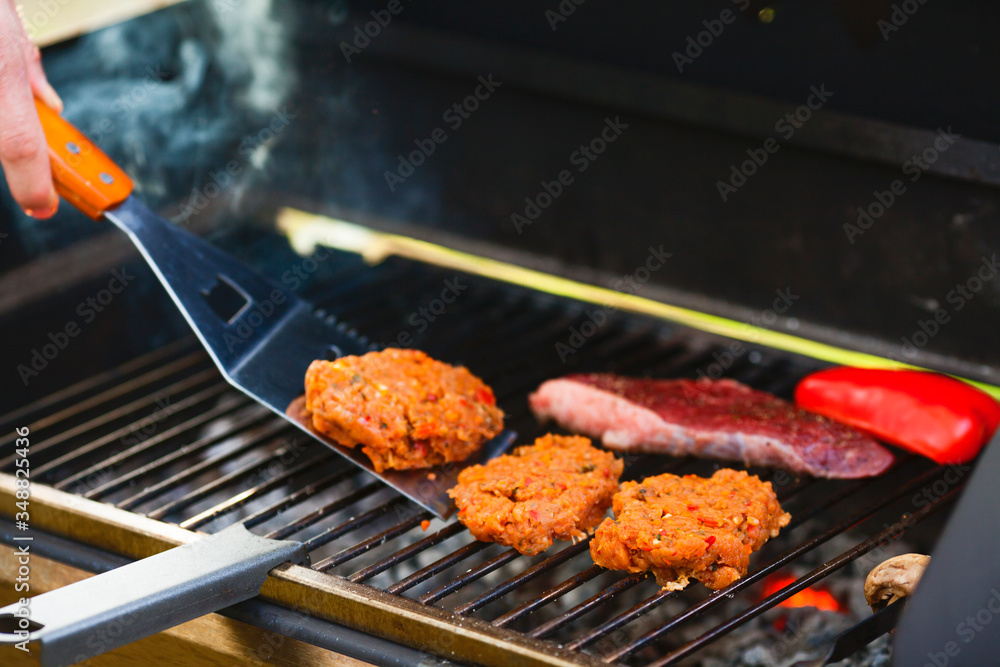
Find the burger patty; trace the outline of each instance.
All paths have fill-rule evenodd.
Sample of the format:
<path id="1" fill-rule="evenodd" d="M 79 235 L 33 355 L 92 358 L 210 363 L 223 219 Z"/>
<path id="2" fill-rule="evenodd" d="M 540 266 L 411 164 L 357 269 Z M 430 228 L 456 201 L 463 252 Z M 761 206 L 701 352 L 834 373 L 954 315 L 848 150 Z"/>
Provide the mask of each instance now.
<path id="1" fill-rule="evenodd" d="M 723 588 L 746 574 L 751 553 L 759 549 L 790 521 L 790 515 L 782 510 L 770 484 L 742 471 L 721 468 L 710 478 L 665 474 L 623 484 L 613 499 L 614 520 L 606 519 L 598 528 L 590 544 L 593 561 L 604 568 L 634 572 L 652 571 L 661 586 L 670 589 L 682 589 L 693 577 L 713 589 Z"/>
<path id="2" fill-rule="evenodd" d="M 585 537 L 603 518 L 610 504 L 623 468 L 623 462 L 610 453 L 593 447 L 589 439 L 577 436 L 550 435 L 539 437 L 533 445 L 520 447 L 483 465 L 471 466 L 460 473 L 457 486 L 449 491 L 459 510 L 458 518 L 478 540 L 507 545 L 526 555 L 535 555 L 550 547 L 555 539 L 567 540 Z"/>
<path id="3" fill-rule="evenodd" d="M 346 356 L 333 361 L 316 360 L 310 366 L 305 377 L 306 407 L 314 429 L 347 447 L 361 446 L 376 470 L 424 468 L 465 459 L 503 429 L 503 412 L 497 407 L 492 390 L 464 367 L 457 367 L 432 359 L 422 351 L 388 348 L 360 356 Z"/>
<path id="4" fill-rule="evenodd" d="M 611 449 L 744 461 L 748 465 L 775 466 L 824 478 L 854 478 L 879 475 L 895 461 L 891 453 L 873 439 L 844 424 L 807 411 L 777 397 L 728 379 L 672 380 L 630 378 L 611 374 L 582 374 L 546 381 L 529 398 L 531 408 L 540 419 L 551 419 L 571 430 L 598 439 Z"/>

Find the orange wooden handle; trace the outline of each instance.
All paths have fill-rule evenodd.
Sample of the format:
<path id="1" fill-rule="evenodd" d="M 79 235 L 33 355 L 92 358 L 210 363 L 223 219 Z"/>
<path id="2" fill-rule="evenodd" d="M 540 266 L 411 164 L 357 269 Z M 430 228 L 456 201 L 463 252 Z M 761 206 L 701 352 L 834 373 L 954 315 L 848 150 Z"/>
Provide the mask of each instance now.
<path id="1" fill-rule="evenodd" d="M 123 202 L 132 192 L 133 184 L 130 178 L 92 142 L 80 131 L 35 97 L 35 104 L 48 142 L 52 172 L 56 190 L 60 195 L 85 214 L 94 219 L 100 218 L 103 213 Z"/>

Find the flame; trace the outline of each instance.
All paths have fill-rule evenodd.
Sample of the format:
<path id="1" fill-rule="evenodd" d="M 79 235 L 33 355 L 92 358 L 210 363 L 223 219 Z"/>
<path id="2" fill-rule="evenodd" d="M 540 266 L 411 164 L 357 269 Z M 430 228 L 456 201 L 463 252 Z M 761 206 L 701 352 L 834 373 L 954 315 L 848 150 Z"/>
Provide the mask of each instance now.
<path id="1" fill-rule="evenodd" d="M 829 591 L 822 588 L 810 587 L 799 592 L 778 604 L 779 607 L 791 608 L 812 607 L 822 610 L 846 613 L 848 608 L 843 604 Z M 796 577 L 789 575 L 774 575 L 765 580 L 761 597 L 766 598 L 788 586 L 796 581 Z"/>

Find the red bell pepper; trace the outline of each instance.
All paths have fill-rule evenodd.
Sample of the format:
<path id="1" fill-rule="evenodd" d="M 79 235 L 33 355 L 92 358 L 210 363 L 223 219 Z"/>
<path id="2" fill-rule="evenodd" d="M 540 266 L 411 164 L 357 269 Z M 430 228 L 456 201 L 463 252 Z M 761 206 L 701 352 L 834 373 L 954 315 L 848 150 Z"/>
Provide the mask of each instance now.
<path id="1" fill-rule="evenodd" d="M 936 373 L 908 370 L 837 367 L 811 374 L 801 381 L 795 390 L 795 401 L 804 408 L 850 425 L 888 442 L 943 464 L 965 463 L 973 459 L 1000 424 L 1000 403 L 984 392 L 962 381 Z"/>

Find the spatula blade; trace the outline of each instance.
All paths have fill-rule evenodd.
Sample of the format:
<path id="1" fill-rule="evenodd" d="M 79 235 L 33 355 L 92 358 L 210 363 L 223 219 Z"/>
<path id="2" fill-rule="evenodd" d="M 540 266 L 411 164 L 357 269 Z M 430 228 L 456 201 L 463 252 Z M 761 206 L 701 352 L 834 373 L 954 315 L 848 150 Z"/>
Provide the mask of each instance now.
<path id="1" fill-rule="evenodd" d="M 357 449 L 347 448 L 313 430 L 308 421 L 288 413 L 291 405 L 303 392 L 306 369 L 313 360 L 363 354 L 371 349 L 359 335 L 316 316 L 311 306 L 289 290 L 277 286 L 212 245 L 151 212 L 143 203 L 132 197 L 103 215 L 126 232 L 146 259 L 228 382 L 318 440 L 437 516 L 446 519 L 455 509 L 448 494 L 462 468 L 495 456 L 509 448 L 516 435 L 505 430 L 467 461 L 427 470 L 376 472 L 367 457 Z"/>

